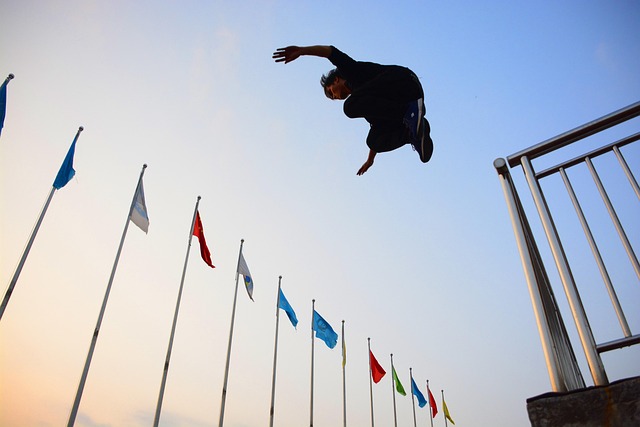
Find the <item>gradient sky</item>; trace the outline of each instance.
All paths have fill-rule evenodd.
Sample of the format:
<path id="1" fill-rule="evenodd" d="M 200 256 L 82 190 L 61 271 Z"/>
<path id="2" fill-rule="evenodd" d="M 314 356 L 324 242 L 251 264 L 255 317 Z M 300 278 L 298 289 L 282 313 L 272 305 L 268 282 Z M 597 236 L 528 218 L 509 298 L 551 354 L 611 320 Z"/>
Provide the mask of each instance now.
<path id="1" fill-rule="evenodd" d="M 346 321 L 348 410 L 349 425 L 369 425 L 367 337 L 378 360 L 390 372 L 389 353 L 407 391 L 410 366 L 420 387 L 428 380 L 438 400 L 442 388 L 456 426 L 527 426 L 526 399 L 552 390 L 502 191 L 491 162 L 640 100 L 640 4 L 636 1 L 397 1 L 315 2 L 297 1 L 84 1 L 6 0 L 0 6 L 0 79 L 15 73 L 8 89 L 8 111 L 0 141 L 0 274 L 7 285 L 78 126 L 84 126 L 75 155 L 76 177 L 55 195 L 0 326 L 0 426 L 60 426 L 67 421 L 141 166 L 148 163 L 144 181 L 151 226 L 147 236 L 134 226 L 129 228 L 82 400 L 76 426 L 148 426 L 152 423 L 196 198 L 216 270 L 204 265 L 193 240 L 161 418 L 161 426 L 217 426 L 240 238 L 255 282 L 254 303 L 239 289 L 225 422 L 228 427 L 250 427 L 268 424 L 278 275 L 300 322 L 296 331 L 281 317 L 275 425 L 297 426 L 309 423 L 309 387 L 311 299 L 316 298 L 316 309 L 337 330 Z M 304 57 L 288 65 L 274 63 L 270 55 L 277 47 L 331 43 L 358 60 L 409 66 L 422 79 L 435 148 L 432 160 L 424 166 L 408 146 L 379 156 L 365 176 L 355 176 L 366 157 L 367 122 L 345 118 L 341 102 L 325 99 L 318 78 L 332 67 L 325 59 Z M 340 352 L 316 341 L 314 426 L 342 425 L 342 393 Z M 587 251 L 568 249 L 587 293 L 585 305 L 603 319 L 592 324 L 598 342 L 619 338 L 619 331 L 600 281 Z M 633 333 L 640 328 L 638 280 L 615 249 L 611 256 Z M 640 349 L 630 348 L 603 356 L 610 381 L 639 374 Z M 613 192 L 635 248 L 640 247 L 640 210 L 623 186 Z M 392 425 L 391 379 L 389 374 L 374 389 L 376 424 Z M 551 192 L 549 200 L 570 238 L 581 233 L 566 197 Z M 568 311 L 564 316 L 587 384 L 593 384 Z M 397 398 L 399 426 L 412 424 L 410 396 Z M 622 150 L 637 177 L 640 173 L 640 147 Z M 601 137 L 577 147 L 579 153 L 612 140 Z M 418 425 L 428 425 L 428 411 L 417 408 Z M 561 306 L 567 305 L 562 290 L 555 288 Z M 542 255 L 548 258 L 548 245 L 539 239 Z M 445 425 L 440 413 L 434 424 Z"/>

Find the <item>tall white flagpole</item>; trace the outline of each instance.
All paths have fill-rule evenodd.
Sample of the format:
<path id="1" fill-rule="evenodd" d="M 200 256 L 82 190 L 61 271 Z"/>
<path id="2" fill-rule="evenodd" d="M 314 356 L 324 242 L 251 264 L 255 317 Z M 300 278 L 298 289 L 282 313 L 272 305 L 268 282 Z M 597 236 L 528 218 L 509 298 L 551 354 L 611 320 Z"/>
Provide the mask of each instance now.
<path id="1" fill-rule="evenodd" d="M 165 361 L 163 371 L 158 400 L 154 420 L 154 427 L 158 427 L 166 382 L 175 332 L 178 315 L 186 272 L 189 257 L 195 222 L 199 204 L 201 197 L 198 195 L 192 220 L 188 241 L 188 245 L 185 258 L 179 290 L 173 320 L 168 347 Z"/>
<path id="2" fill-rule="evenodd" d="M 427 378 L 426 382 L 427 386 L 427 395 L 429 410 L 431 425 L 431 427 L 433 427 L 433 410 L 431 406 L 431 393 L 429 387 L 429 381 Z"/>
<path id="3" fill-rule="evenodd" d="M 273 362 L 272 385 L 271 394 L 270 415 L 270 419 L 269 426 L 273 427 L 274 418 L 275 402 L 275 391 L 276 377 L 277 355 L 278 338 L 279 322 L 279 300 L 281 285 L 282 276 L 279 276 L 278 287 L 276 302 L 276 317 L 275 336 L 274 353 Z"/>
<path id="4" fill-rule="evenodd" d="M 394 426 L 397 427 L 397 421 L 396 400 L 396 393 L 395 382 L 394 373 L 395 373 L 393 361 L 393 354 L 390 354 L 392 371 L 392 379 L 391 384 L 392 388 L 393 404 L 394 422 Z"/>
<path id="5" fill-rule="evenodd" d="M 311 328 L 311 376 L 310 385 L 311 383 L 310 390 L 310 427 L 313 427 L 313 420 L 314 398 L 314 332 L 313 328 L 315 308 L 315 299 L 312 299 L 312 305 Z"/>
<path id="6" fill-rule="evenodd" d="M 8 287 L 2 302 L 0 305 L 0 321 L 8 304 L 10 298 L 16 285 L 22 269 L 25 263 L 38 231 L 40 227 L 50 203 L 56 190 L 55 186 L 52 186 L 39 217 L 38 218 L 29 239 L 25 249 Z M 82 125 L 78 130 L 74 139 L 75 143 L 83 129 Z M 5 81 L 5 85 L 14 75 L 10 75 Z"/>
<path id="7" fill-rule="evenodd" d="M 83 391 L 86 381 L 91 361 L 96 344 L 102 321 L 113 281 L 130 221 L 131 215 L 135 205 L 136 199 L 147 164 L 144 164 L 141 172 L 127 216 L 126 222 L 116 256 L 111 273 L 101 308 L 88 353 L 87 357 L 73 405 L 68 422 L 68 427 L 72 427 L 74 425 Z"/>
<path id="8" fill-rule="evenodd" d="M 373 402 L 372 381 L 372 373 L 371 358 L 370 341 L 370 337 L 367 338 L 368 346 L 369 370 L 369 374 L 370 396 L 370 408 L 371 426 L 374 427 L 374 413 Z"/>
<path id="9" fill-rule="evenodd" d="M 233 333 L 235 315 L 238 289 L 240 260 L 242 256 L 242 252 L 244 240 L 242 238 L 239 252 L 237 268 L 236 269 L 236 279 L 232 313 L 229 336 L 228 347 L 222 393 L 220 414 L 219 423 L 219 427 L 223 427 L 224 417 L 224 413 L 226 400 L 228 377 L 230 361 Z"/>
<path id="10" fill-rule="evenodd" d="M 410 366 L 410 371 L 411 389 L 412 403 L 413 415 L 414 427 L 417 427 L 416 419 L 415 406 L 415 398 L 413 390 L 413 383 L 414 383 L 412 375 L 412 369 Z"/>
<path id="11" fill-rule="evenodd" d="M 344 325 L 346 321 L 342 320 L 342 346 L 343 358 L 342 365 L 343 399 L 343 427 L 347 427 L 347 423 L 346 394 L 346 353 L 345 332 Z"/>

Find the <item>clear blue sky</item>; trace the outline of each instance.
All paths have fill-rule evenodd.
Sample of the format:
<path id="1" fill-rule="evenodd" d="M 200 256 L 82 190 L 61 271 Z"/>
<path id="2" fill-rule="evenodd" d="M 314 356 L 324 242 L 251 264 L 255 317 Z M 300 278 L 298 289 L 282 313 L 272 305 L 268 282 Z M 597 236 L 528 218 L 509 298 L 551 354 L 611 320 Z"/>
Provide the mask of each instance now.
<path id="1" fill-rule="evenodd" d="M 10 426 L 58 426 L 67 420 L 140 169 L 148 163 L 144 181 L 151 225 L 148 235 L 130 226 L 81 404 L 77 426 L 148 426 L 152 422 L 195 201 L 201 195 L 200 212 L 216 270 L 200 261 L 195 240 L 189 263 L 161 419 L 162 426 L 217 426 L 239 243 L 245 238 L 244 254 L 255 280 L 254 303 L 239 292 L 225 421 L 228 427 L 250 427 L 268 424 L 277 276 L 300 321 L 296 331 L 281 318 L 276 406 L 276 426 L 308 424 L 311 302 L 337 331 L 346 320 L 349 425 L 369 425 L 367 337 L 377 358 L 389 372 L 389 353 L 407 390 L 409 367 L 422 388 L 428 378 L 437 398 L 443 388 L 456 426 L 527 426 L 526 399 L 551 390 L 527 289 L 493 161 L 640 100 L 640 5 L 635 1 L 449 2 L 121 1 L 5 1 L 0 8 L 0 78 L 16 74 L 8 89 L 8 111 L 0 141 L 0 279 L 7 285 L 78 126 L 84 126 L 75 155 L 76 178 L 55 195 L 0 327 L 0 424 Z M 272 62 L 273 50 L 287 45 L 333 44 L 356 59 L 411 67 L 423 82 L 436 151 L 426 166 L 408 146 L 380 156 L 365 176 L 355 176 L 366 155 L 367 122 L 345 118 L 341 103 L 324 98 L 318 78 L 332 66 L 322 58 L 302 58 L 286 66 Z M 340 426 L 342 416 L 340 351 L 316 342 L 315 426 Z M 638 375 L 637 348 L 605 358 L 610 380 Z M 389 374 L 373 390 L 377 425 L 393 423 Z M 638 279 L 629 276 L 630 327 L 640 329 Z M 409 396 L 398 398 L 399 425 L 413 422 Z M 604 341 L 618 334 L 614 320 L 597 327 L 597 338 Z M 630 148 L 627 161 L 639 175 L 640 150 Z M 630 214 L 635 245 L 639 237 L 637 207 Z M 575 346 L 587 383 L 592 383 L 577 341 Z M 418 409 L 418 424 L 428 425 L 428 412 Z"/>

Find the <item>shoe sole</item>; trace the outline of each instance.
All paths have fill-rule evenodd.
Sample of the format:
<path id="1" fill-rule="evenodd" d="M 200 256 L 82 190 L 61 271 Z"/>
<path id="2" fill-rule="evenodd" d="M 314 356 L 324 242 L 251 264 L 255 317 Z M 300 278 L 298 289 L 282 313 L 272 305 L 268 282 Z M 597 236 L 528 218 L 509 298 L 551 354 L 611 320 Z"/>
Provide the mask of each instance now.
<path id="1" fill-rule="evenodd" d="M 418 108 L 418 125 L 416 131 L 416 135 L 419 135 L 420 130 L 422 122 L 421 118 L 424 116 L 424 107 L 423 100 L 424 99 L 420 98 L 417 100 Z"/>
<path id="2" fill-rule="evenodd" d="M 419 153 L 420 160 L 424 163 L 427 163 L 430 159 L 432 155 L 433 151 L 433 142 L 430 136 L 430 126 L 425 117 L 424 120 L 427 129 L 423 129 L 423 132 L 421 136 L 421 149 Z"/>

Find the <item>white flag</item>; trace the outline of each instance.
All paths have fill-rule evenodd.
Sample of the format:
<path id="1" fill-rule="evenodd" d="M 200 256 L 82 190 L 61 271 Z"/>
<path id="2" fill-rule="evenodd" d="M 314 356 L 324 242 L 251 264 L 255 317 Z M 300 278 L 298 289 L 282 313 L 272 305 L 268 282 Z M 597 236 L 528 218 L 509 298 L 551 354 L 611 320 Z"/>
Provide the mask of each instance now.
<path id="1" fill-rule="evenodd" d="M 242 253 L 241 253 L 237 272 L 243 276 L 245 285 L 249 296 L 252 301 L 253 301 L 252 295 L 253 291 L 253 283 L 250 272 L 247 265 Z"/>
<path id="2" fill-rule="evenodd" d="M 136 193 L 134 205 L 130 216 L 130 220 L 146 233 L 148 233 L 149 221 L 146 205 L 145 199 L 142 179 L 141 179 L 138 187 Z"/>

